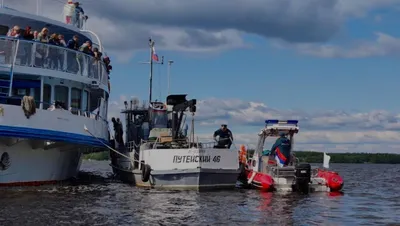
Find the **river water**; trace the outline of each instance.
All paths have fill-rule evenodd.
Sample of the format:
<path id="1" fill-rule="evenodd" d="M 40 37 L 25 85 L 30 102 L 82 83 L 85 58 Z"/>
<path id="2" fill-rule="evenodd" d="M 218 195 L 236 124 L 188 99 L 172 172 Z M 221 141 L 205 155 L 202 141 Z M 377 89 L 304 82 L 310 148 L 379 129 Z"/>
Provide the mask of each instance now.
<path id="1" fill-rule="evenodd" d="M 239 189 L 230 191 L 199 193 L 191 191 L 160 191 L 136 188 L 119 182 L 113 178 L 108 162 L 90 161 L 83 161 L 79 179 L 61 185 L 25 188 L 9 188 L 0 190 L 0 225 L 4 226 L 13 225 L 30 225 L 35 226 L 52 225 L 231 225 L 341 225 L 400 225 L 400 165 L 348 164 L 331 164 L 332 169 L 338 171 L 344 177 L 345 183 L 343 194 L 314 193 L 309 195 L 264 193 L 254 190 Z"/>

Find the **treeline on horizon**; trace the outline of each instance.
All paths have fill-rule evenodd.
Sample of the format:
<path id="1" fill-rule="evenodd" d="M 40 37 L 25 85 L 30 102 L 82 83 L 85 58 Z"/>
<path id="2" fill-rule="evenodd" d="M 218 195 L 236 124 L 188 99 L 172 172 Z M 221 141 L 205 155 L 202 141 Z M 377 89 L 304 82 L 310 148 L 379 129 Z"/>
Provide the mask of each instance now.
<path id="1" fill-rule="evenodd" d="M 400 154 L 376 153 L 327 153 L 331 158 L 330 163 L 366 163 L 389 164 L 400 164 Z M 319 163 L 323 163 L 323 152 L 303 151 L 293 151 L 300 162 Z M 108 150 L 103 152 L 99 152 L 86 154 L 82 157 L 86 160 L 96 160 L 100 161 L 105 160 L 110 160 Z M 254 149 L 248 149 L 248 156 L 251 157 L 254 153 Z"/>
<path id="2" fill-rule="evenodd" d="M 387 164 L 400 164 L 400 154 L 378 153 L 327 153 L 331 158 L 329 163 L 366 163 Z M 300 162 L 319 163 L 323 163 L 323 152 L 305 151 L 294 151 L 295 156 L 299 159 Z M 251 156 L 255 153 L 253 149 L 248 149 L 248 155 Z"/>

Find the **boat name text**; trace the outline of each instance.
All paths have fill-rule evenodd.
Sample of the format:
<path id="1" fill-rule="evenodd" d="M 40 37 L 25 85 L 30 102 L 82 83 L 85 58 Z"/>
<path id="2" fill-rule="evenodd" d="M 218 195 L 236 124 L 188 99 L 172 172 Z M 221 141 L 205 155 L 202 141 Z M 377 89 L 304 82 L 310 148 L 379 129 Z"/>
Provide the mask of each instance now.
<path id="1" fill-rule="evenodd" d="M 192 155 L 174 155 L 173 158 L 173 163 L 194 163 L 192 162 L 199 163 L 197 162 L 203 163 L 216 162 L 220 162 L 221 156 L 217 155 L 218 156 L 213 156 L 213 159 L 210 155 L 206 156 Z"/>

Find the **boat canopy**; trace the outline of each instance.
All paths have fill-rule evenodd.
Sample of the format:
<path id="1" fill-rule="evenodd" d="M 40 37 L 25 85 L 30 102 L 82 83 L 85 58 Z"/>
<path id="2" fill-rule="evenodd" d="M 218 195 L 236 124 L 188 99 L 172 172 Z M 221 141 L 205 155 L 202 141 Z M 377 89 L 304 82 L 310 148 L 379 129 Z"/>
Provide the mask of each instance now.
<path id="1" fill-rule="evenodd" d="M 283 132 L 287 134 L 291 134 L 298 133 L 299 129 L 298 124 L 298 120 L 266 120 L 265 122 L 266 124 L 264 129 L 262 130 L 260 135 L 270 136 L 275 137 L 279 136 L 280 133 Z"/>

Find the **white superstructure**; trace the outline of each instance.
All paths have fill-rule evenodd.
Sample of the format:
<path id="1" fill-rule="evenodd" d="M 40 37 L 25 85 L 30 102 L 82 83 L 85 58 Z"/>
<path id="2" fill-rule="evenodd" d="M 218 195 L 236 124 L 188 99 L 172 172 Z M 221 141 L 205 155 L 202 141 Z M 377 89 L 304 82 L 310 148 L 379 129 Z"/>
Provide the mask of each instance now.
<path id="1" fill-rule="evenodd" d="M 80 31 L 75 27 L 43 17 L 29 14 L 6 8 L 0 8 L 0 185 L 34 185 L 64 180 L 75 176 L 79 170 L 82 152 L 95 147 L 100 147 L 109 142 L 109 135 L 107 117 L 107 111 L 109 92 L 108 74 L 102 59 L 97 60 L 89 54 L 62 47 L 36 41 L 29 41 L 23 38 L 6 37 L 7 32 L 16 25 L 20 27 L 22 33 L 27 26 L 39 32 L 46 26 L 50 34 L 55 33 L 64 35 L 66 43 L 74 35 L 78 35 L 80 45 L 91 38 L 86 35 L 89 31 Z M 89 136 L 84 130 L 84 125 L 97 137 Z"/>

